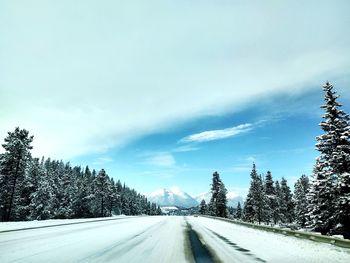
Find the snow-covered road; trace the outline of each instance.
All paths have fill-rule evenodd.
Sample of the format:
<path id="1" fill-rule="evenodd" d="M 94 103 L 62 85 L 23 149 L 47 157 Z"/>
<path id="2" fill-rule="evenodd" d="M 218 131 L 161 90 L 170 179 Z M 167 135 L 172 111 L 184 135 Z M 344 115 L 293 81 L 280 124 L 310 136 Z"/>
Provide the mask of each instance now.
<path id="1" fill-rule="evenodd" d="M 326 244 L 318 243 L 252 229 L 208 218 L 194 217 L 134 217 L 116 218 L 116 220 L 104 221 L 10 232 L 0 233 L 0 263 L 15 262 L 65 262 L 119 262 L 177 262 L 194 262 L 190 242 L 193 238 L 188 239 L 191 227 L 198 235 L 200 240 L 205 243 L 214 259 L 224 262 L 350 262 L 350 250 L 341 248 Z M 197 256 L 197 262 L 214 262 L 212 261 L 201 261 Z"/>

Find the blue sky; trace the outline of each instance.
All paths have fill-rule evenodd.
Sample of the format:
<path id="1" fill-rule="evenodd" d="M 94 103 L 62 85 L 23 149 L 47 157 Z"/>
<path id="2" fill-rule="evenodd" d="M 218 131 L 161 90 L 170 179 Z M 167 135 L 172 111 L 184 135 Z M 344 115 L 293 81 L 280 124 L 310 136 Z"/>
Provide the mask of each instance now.
<path id="1" fill-rule="evenodd" d="M 252 162 L 256 162 L 259 172 L 271 170 L 275 178 L 286 177 L 291 183 L 303 173 L 310 174 L 316 153 L 314 149 L 315 137 L 321 133 L 318 126 L 322 112 L 319 107 L 322 102 L 321 86 L 327 80 L 331 81 L 340 95 L 346 110 L 350 113 L 350 62 L 349 1 L 308 1 L 302 4 L 291 1 L 231 1 L 227 0 L 209 1 L 184 0 L 118 1 L 51 1 L 43 0 L 21 1 L 0 1 L 0 137 L 4 138 L 7 132 L 17 126 L 25 128 L 35 135 L 33 155 L 38 156 L 44 155 L 82 165 L 88 164 L 95 169 L 106 168 L 109 174 L 146 193 L 162 187 L 178 186 L 193 195 L 208 190 L 213 170 L 220 172 L 228 189 L 244 194 L 247 190 Z"/>
<path id="2" fill-rule="evenodd" d="M 266 173 L 269 169 L 273 174 L 274 178 L 280 180 L 283 175 L 291 185 L 303 174 L 310 175 L 314 164 L 315 158 L 318 154 L 315 148 L 315 137 L 322 134 L 319 124 L 323 111 L 319 107 L 323 102 L 322 88 L 318 87 L 315 91 L 296 96 L 285 96 L 277 95 L 269 99 L 253 101 L 253 105 L 239 112 L 229 112 L 219 115 L 194 119 L 174 126 L 166 130 L 140 138 L 117 150 L 111 150 L 103 154 L 86 156 L 83 160 L 97 168 L 107 167 L 108 171 L 117 171 L 118 178 L 145 192 L 164 187 L 179 186 L 186 191 L 195 194 L 208 190 L 210 186 L 212 171 L 219 171 L 229 190 L 244 195 L 249 186 L 252 163 L 255 162 L 260 173 Z M 188 141 L 188 137 L 210 131 L 222 131 L 234 127 L 239 133 L 235 135 L 229 133 L 224 139 L 215 133 L 207 141 L 205 136 L 198 140 Z M 350 100 L 345 95 L 339 99 L 344 105 L 344 110 L 350 113 Z M 247 128 L 239 129 L 240 125 L 252 125 Z M 79 163 L 82 158 L 74 160 Z"/>

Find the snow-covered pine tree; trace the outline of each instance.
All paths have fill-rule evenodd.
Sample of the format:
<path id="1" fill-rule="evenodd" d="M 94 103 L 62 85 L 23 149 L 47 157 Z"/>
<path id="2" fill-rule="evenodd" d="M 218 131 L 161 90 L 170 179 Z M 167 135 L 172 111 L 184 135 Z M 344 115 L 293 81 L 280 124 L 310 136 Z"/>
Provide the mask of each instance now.
<path id="1" fill-rule="evenodd" d="M 214 216 L 218 215 L 216 203 L 217 205 L 217 200 L 220 188 L 220 180 L 219 173 L 215 171 L 213 174 L 212 182 L 211 187 L 211 199 L 209 205 L 210 212 L 209 210 L 210 215 Z"/>
<path id="2" fill-rule="evenodd" d="M 16 211 L 21 193 L 21 189 L 25 176 L 25 172 L 28 162 L 31 158 L 30 151 L 32 148 L 31 144 L 33 140 L 33 136 L 29 136 L 29 132 L 24 129 L 19 129 L 18 127 L 12 132 L 8 132 L 8 135 L 5 139 L 5 143 L 2 145 L 6 152 L 2 154 L 0 166 L 0 199 L 2 220 L 7 221 L 16 220 Z"/>
<path id="3" fill-rule="evenodd" d="M 95 187 L 95 204 L 96 206 L 95 215 L 101 217 L 105 216 L 106 212 L 106 195 L 105 193 L 107 185 L 107 175 L 104 169 L 101 169 L 94 181 Z"/>
<path id="4" fill-rule="evenodd" d="M 46 174 L 43 166 L 41 164 L 39 171 L 38 171 L 40 178 L 38 182 L 38 187 L 36 191 L 32 193 L 31 197 L 30 210 L 31 213 L 29 217 L 33 220 L 41 220 L 50 219 L 54 217 L 53 198 L 52 184 L 50 182 L 50 178 L 48 178 L 48 174 Z"/>
<path id="5" fill-rule="evenodd" d="M 338 194 L 337 211 L 337 219 L 338 221 L 341 225 L 341 231 L 345 239 L 350 239 L 350 173 L 346 173 L 339 174 L 338 179 L 337 190 Z"/>
<path id="6" fill-rule="evenodd" d="M 325 95 L 324 98 L 325 104 L 320 107 L 326 110 L 320 125 L 325 134 L 317 137 L 316 147 L 320 153 L 315 166 L 313 178 L 310 191 L 309 199 L 310 221 L 308 225 L 312 228 L 325 234 L 334 231 L 341 232 L 350 238 L 350 189 L 349 184 L 350 180 L 349 176 L 350 172 L 350 134 L 349 115 L 340 109 L 341 105 L 337 100 L 339 96 L 333 91 L 333 87 L 328 81 L 323 87 Z M 329 204 L 336 199 L 335 208 Z"/>
<path id="7" fill-rule="evenodd" d="M 92 197 L 91 185 L 92 183 L 92 174 L 88 166 L 86 166 L 84 173 L 82 173 L 78 180 L 76 182 L 76 189 L 72 202 L 73 217 L 76 218 L 86 218 L 91 217 L 93 216 L 92 211 L 91 205 Z"/>
<path id="8" fill-rule="evenodd" d="M 280 184 L 278 180 L 276 180 L 275 183 L 276 202 L 276 204 L 277 206 L 273 212 L 273 216 L 274 224 L 276 224 L 282 220 L 283 216 L 281 213 L 281 205 L 283 198 L 281 189 Z"/>
<path id="9" fill-rule="evenodd" d="M 265 177 L 264 186 L 264 190 L 267 201 L 268 211 L 267 209 L 266 216 L 266 223 L 271 223 L 269 222 L 274 221 L 275 224 L 274 215 L 277 205 L 276 194 L 273 180 L 272 175 L 270 171 L 268 171 Z"/>
<path id="10" fill-rule="evenodd" d="M 295 213 L 295 217 L 297 222 L 301 227 L 305 227 L 306 223 L 306 222 L 310 221 L 308 219 L 308 209 L 307 196 L 309 189 L 309 179 L 306 175 L 302 175 L 297 181 L 294 186 L 294 192 L 293 199 L 295 207 L 294 209 Z"/>
<path id="11" fill-rule="evenodd" d="M 251 183 L 247 197 L 244 205 L 243 214 L 244 220 L 251 222 L 255 222 L 256 220 L 259 224 L 265 220 L 267 211 L 268 210 L 266 197 L 264 193 L 264 188 L 261 175 L 257 175 L 256 166 L 254 162 L 252 170 L 251 175 Z"/>
<path id="12" fill-rule="evenodd" d="M 350 137 L 349 115 L 342 110 L 338 109 L 343 105 L 337 102 L 339 96 L 333 91 L 333 87 L 328 81 L 323 87 L 325 94 L 325 103 L 322 107 L 325 111 L 322 122 L 319 124 L 325 133 L 322 135 L 317 137 L 316 147 L 321 154 L 320 157 L 320 165 L 322 165 L 322 169 L 330 169 L 333 174 L 337 176 L 341 174 L 350 172 L 350 144 L 349 135 Z"/>
<path id="13" fill-rule="evenodd" d="M 209 214 L 214 216 L 223 217 L 227 217 L 227 196 L 226 198 L 227 191 L 224 184 L 220 178 L 220 176 L 218 172 L 214 172 L 213 174 L 212 185 L 211 191 L 212 195 L 209 205 Z"/>
<path id="14" fill-rule="evenodd" d="M 283 222 L 292 223 L 294 219 L 294 206 L 292 196 L 293 198 L 293 196 L 289 187 L 287 183 L 287 180 L 283 177 L 282 176 L 281 184 L 281 188 L 282 198 L 280 206 Z"/>
<path id="15" fill-rule="evenodd" d="M 207 214 L 207 205 L 204 199 L 203 199 L 200 204 L 199 207 L 199 213 L 203 215 Z"/>
<path id="16" fill-rule="evenodd" d="M 34 158 L 30 160 L 29 159 L 24 179 L 21 189 L 21 193 L 20 198 L 18 205 L 18 211 L 17 215 L 19 220 L 31 220 L 31 207 L 30 205 L 32 201 L 33 195 L 38 189 L 39 181 L 42 180 L 43 170 L 38 158 Z"/>
<path id="17" fill-rule="evenodd" d="M 311 229 L 315 231 L 320 232 L 325 235 L 331 231 L 331 229 L 335 227 L 336 223 L 336 214 L 335 203 L 334 205 L 336 199 L 335 186 L 332 174 L 329 170 L 323 170 L 321 163 L 320 165 L 321 160 L 317 158 L 312 177 L 311 184 L 309 191 L 307 195 L 308 203 L 308 211 L 307 217 L 309 221 L 305 224 Z"/>
<path id="18" fill-rule="evenodd" d="M 242 211 L 241 204 L 242 203 L 238 202 L 235 214 L 235 218 L 237 219 L 241 219 L 242 217 Z"/>
<path id="19" fill-rule="evenodd" d="M 218 191 L 216 206 L 217 216 L 220 217 L 226 218 L 227 216 L 227 196 L 226 198 L 227 193 L 227 189 L 226 189 L 224 184 L 220 178 L 219 185 L 219 193 Z"/>

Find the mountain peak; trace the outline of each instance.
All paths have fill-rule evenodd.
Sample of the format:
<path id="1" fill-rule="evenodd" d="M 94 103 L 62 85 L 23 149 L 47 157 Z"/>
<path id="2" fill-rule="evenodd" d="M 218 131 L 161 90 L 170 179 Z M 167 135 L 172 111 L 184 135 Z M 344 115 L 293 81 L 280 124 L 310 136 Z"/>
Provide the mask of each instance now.
<path id="1" fill-rule="evenodd" d="M 205 192 L 193 197 L 176 186 L 174 186 L 168 189 L 163 188 L 150 193 L 147 197 L 151 202 L 155 203 L 160 206 L 174 206 L 187 208 L 194 207 L 200 204 L 201 201 L 204 200 L 209 203 L 211 196 L 211 192 Z M 243 198 L 238 193 L 234 192 L 227 192 L 227 205 L 232 207 L 236 207 L 239 202 L 243 203 Z"/>
<path id="2" fill-rule="evenodd" d="M 175 206 L 187 208 L 194 207 L 198 205 L 197 201 L 188 194 L 184 192 L 178 187 L 174 186 L 169 189 L 163 189 L 157 190 L 153 192 L 148 195 L 148 199 L 152 202 L 153 202 L 161 206 Z"/>

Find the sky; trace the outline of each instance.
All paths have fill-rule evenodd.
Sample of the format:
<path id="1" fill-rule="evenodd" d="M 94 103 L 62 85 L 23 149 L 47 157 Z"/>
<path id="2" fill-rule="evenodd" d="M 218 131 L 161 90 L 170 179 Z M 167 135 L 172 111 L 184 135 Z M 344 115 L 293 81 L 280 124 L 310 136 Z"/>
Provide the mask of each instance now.
<path id="1" fill-rule="evenodd" d="M 286 178 L 291 186 L 301 174 L 310 174 L 317 154 L 314 148 L 316 135 L 323 134 L 318 125 L 322 115 L 320 106 L 323 102 L 322 85 L 328 80 L 333 84 L 346 111 L 350 113 L 350 28 L 350 1 L 308 1 L 301 4 L 295 1 L 163 0 L 137 1 L 88 1 L 13 0 L 0 2 L 0 139 L 17 126 L 29 130 L 34 137 L 32 154 L 70 161 L 74 165 L 88 166 L 97 169 L 105 168 L 109 175 L 144 193 L 165 187 L 177 186 L 193 195 L 209 191 L 212 173 L 218 170 L 228 190 L 245 195 L 249 186 L 249 174 L 254 161 L 260 174 L 270 170 L 275 179 Z"/>

